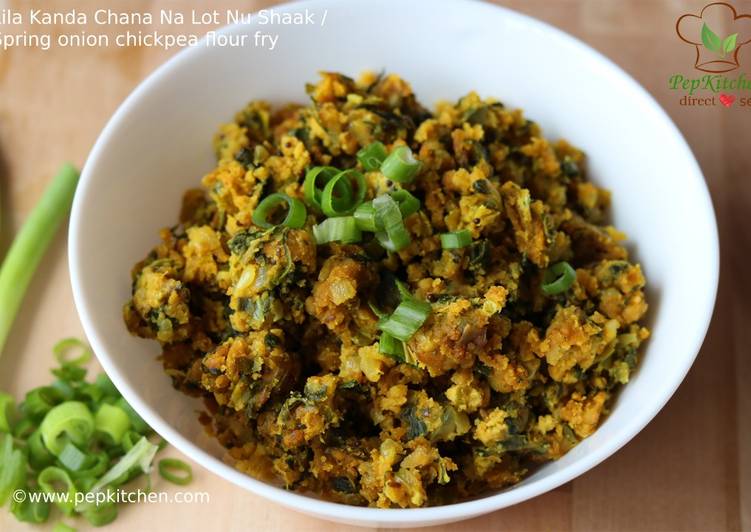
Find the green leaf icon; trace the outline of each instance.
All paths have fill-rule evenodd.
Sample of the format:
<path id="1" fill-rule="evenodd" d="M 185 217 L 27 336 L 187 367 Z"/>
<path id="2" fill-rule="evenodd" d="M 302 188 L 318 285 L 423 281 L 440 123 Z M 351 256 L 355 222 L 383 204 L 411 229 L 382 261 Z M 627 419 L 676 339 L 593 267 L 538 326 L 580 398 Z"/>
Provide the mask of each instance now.
<path id="1" fill-rule="evenodd" d="M 722 41 L 718 35 L 717 35 L 704 23 L 702 27 L 701 34 L 702 41 L 705 47 L 709 50 L 713 52 L 720 53 L 722 52 Z"/>
<path id="2" fill-rule="evenodd" d="M 729 53 L 733 51 L 736 47 L 736 42 L 738 33 L 734 33 L 723 40 L 722 45 L 722 49 L 723 53 Z"/>

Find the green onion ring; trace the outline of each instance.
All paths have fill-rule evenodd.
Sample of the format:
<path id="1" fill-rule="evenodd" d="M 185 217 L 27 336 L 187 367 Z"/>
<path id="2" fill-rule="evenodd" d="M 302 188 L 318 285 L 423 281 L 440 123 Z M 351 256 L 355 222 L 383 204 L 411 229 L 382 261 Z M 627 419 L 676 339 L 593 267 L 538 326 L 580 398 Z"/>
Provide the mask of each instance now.
<path id="1" fill-rule="evenodd" d="M 313 207 L 317 211 L 322 212 L 321 205 L 321 197 L 323 189 L 318 187 L 317 184 L 319 177 L 323 179 L 323 186 L 330 181 L 333 177 L 339 173 L 339 169 L 328 166 L 317 166 L 307 170 L 303 186 L 303 190 L 305 199 L 309 206 Z M 346 190 L 339 190 L 340 196 L 346 193 Z M 349 184 L 344 181 L 341 186 L 345 186 Z M 351 190 L 349 190 L 349 196 L 351 196 Z"/>
<path id="2" fill-rule="evenodd" d="M 68 497 L 55 497 L 55 503 L 65 515 L 72 515 L 75 505 L 75 498 L 77 491 L 74 483 L 66 471 L 58 467 L 50 466 L 40 472 L 37 481 L 42 491 L 49 494 L 61 493 L 57 485 L 61 483 L 64 487 L 62 493 L 67 492 Z"/>
<path id="3" fill-rule="evenodd" d="M 39 428 L 44 443 L 51 453 L 57 456 L 62 451 L 64 444 L 62 436 L 67 435 L 71 442 L 80 445 L 85 445 L 93 434 L 95 425 L 93 416 L 85 404 L 75 401 L 68 401 L 56 406 L 47 413 Z"/>
<path id="4" fill-rule="evenodd" d="M 273 193 L 262 200 L 256 207 L 253 213 L 252 218 L 253 222 L 260 227 L 267 229 L 274 227 L 275 225 L 268 221 L 268 218 L 274 208 L 283 203 L 287 203 L 288 209 L 287 214 L 283 221 L 277 225 L 282 225 L 296 229 L 304 226 L 307 216 L 305 205 L 300 201 L 285 194 L 279 193 Z"/>
<path id="5" fill-rule="evenodd" d="M 408 146 L 399 146 L 385 159 L 381 166 L 380 171 L 386 178 L 399 183 L 409 183 L 415 178 L 421 167 L 421 163 L 414 156 L 411 150 Z"/>
<path id="6" fill-rule="evenodd" d="M 390 251 L 398 251 L 408 246 L 411 241 L 410 235 L 403 222 L 402 215 L 397 202 L 389 195 L 385 194 L 374 198 L 373 205 L 377 216 L 381 221 L 385 231 L 376 233 L 376 237 L 381 245 Z"/>
<path id="7" fill-rule="evenodd" d="M 562 261 L 546 269 L 543 278 L 541 289 L 544 294 L 550 296 L 562 293 L 568 290 L 572 285 L 576 279 L 576 272 L 568 262 Z"/>
<path id="8" fill-rule="evenodd" d="M 466 247 L 472 243 L 472 236 L 470 231 L 466 229 L 457 231 L 444 233 L 440 235 L 441 244 L 443 249 L 456 249 Z"/>
<path id="9" fill-rule="evenodd" d="M 408 191 L 403 189 L 399 189 L 391 192 L 390 194 L 394 200 L 398 203 L 403 219 L 418 211 L 421 206 L 420 200 L 418 199 Z"/>
<path id="10" fill-rule="evenodd" d="M 342 216 L 344 217 L 328 218 L 321 223 L 313 227 L 313 235 L 318 245 L 336 241 L 346 244 L 359 242 L 362 238 L 362 234 L 354 217 L 350 216 Z"/>
<path id="11" fill-rule="evenodd" d="M 99 408 L 94 417 L 95 426 L 95 430 L 100 433 L 105 434 L 114 445 L 120 445 L 123 436 L 131 427 L 130 419 L 126 412 L 117 406 L 103 403 Z"/>
<path id="12" fill-rule="evenodd" d="M 348 169 L 340 172 L 328 181 L 325 186 L 321 196 L 321 207 L 323 212 L 326 216 L 333 217 L 351 215 L 355 210 L 364 200 L 367 188 L 363 174 L 353 169 Z M 352 190 L 351 180 L 353 177 L 356 185 L 356 196 L 353 198 L 351 194 L 347 197 L 335 197 L 335 190 L 339 183 L 343 181 L 348 184 L 350 191 Z"/>
<path id="13" fill-rule="evenodd" d="M 182 460 L 171 458 L 166 458 L 159 461 L 158 468 L 160 475 L 165 479 L 175 484 L 182 485 L 186 485 L 192 481 L 192 469 L 190 465 Z M 184 475 L 176 475 L 172 472 L 182 472 Z"/>
<path id="14" fill-rule="evenodd" d="M 62 365 L 68 364 L 78 366 L 88 363 L 91 359 L 93 354 L 89 346 L 77 338 L 67 338 L 60 341 L 53 346 L 53 353 L 57 361 Z M 75 348 L 79 349 L 80 354 L 74 358 L 69 358 L 69 352 Z"/>

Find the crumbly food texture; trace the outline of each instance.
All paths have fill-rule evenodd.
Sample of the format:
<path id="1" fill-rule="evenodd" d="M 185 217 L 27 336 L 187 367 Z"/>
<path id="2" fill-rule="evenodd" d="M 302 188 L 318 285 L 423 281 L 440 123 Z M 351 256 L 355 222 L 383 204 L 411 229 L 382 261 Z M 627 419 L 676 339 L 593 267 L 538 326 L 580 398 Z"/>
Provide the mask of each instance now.
<path id="1" fill-rule="evenodd" d="M 311 102 L 274 109 L 263 101 L 251 102 L 217 132 L 214 143 L 218 166 L 203 178 L 202 187 L 185 193 L 179 223 L 161 232 L 161 242 L 133 270 L 132 297 L 124 307 L 124 319 L 131 333 L 160 342 L 163 366 L 177 389 L 205 400 L 201 422 L 224 445 L 238 470 L 343 503 L 386 508 L 440 505 L 476 497 L 517 483 L 539 464 L 557 459 L 597 429 L 620 386 L 627 383 L 637 364 L 639 346 L 650 334 L 640 322 L 646 311 L 645 278 L 623 245 L 624 235 L 606 223 L 611 194 L 586 179 L 584 153 L 564 141 L 550 142 L 523 113 L 472 93 L 429 111 L 418 102 L 409 84 L 396 75 L 365 74 L 358 82 L 338 73 L 323 73 L 318 84 L 306 86 Z M 389 148 L 407 144 L 423 165 L 417 180 L 407 186 L 392 182 L 378 172 L 365 172 L 368 199 L 403 186 L 421 200 L 422 208 L 405 220 L 412 244 L 397 253 L 373 254 L 370 244 L 316 246 L 310 227 L 322 219 L 310 210 L 303 229 L 254 227 L 251 214 L 262 198 L 277 191 L 302 200 L 305 171 L 312 166 L 358 167 L 356 152 L 377 139 Z M 406 344 L 406 363 L 378 352 L 378 318 L 370 307 L 394 304 L 394 278 L 404 281 L 415 296 L 431 303 L 430 317 Z M 566 293 L 546 297 L 540 290 L 544 269 L 562 260 L 572 264 L 577 278 Z M 472 232 L 470 247 L 442 250 L 438 234 L 461 229 Z"/>

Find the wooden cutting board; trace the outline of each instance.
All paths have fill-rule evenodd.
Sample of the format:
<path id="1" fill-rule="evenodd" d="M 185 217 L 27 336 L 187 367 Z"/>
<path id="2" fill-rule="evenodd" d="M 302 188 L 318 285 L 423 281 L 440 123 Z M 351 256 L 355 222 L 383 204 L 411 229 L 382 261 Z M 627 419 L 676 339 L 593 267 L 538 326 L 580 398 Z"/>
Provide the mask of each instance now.
<path id="1" fill-rule="evenodd" d="M 498 2 L 549 22 L 584 40 L 625 68 L 659 100 L 688 139 L 704 171 L 712 193 L 721 233 L 722 267 L 720 290 L 715 316 L 704 347 L 688 377 L 669 404 L 641 434 L 609 460 L 569 484 L 530 501 L 472 521 L 441 528 L 456 531 L 515 530 L 731 530 L 751 528 L 751 388 L 746 381 L 750 376 L 751 270 L 749 263 L 751 195 L 751 107 L 685 107 L 668 87 L 668 77 L 678 71 L 690 71 L 695 51 L 676 37 L 675 20 L 684 13 L 699 12 L 704 1 L 510 0 Z M 0 174 L 2 226 L 0 252 L 4 252 L 11 236 L 37 200 L 49 178 L 63 159 L 81 165 L 106 121 L 135 85 L 175 52 L 156 49 L 54 49 L 47 51 L 18 48 L 0 52 Z M 30 387 L 48 382 L 52 343 L 65 336 L 82 336 L 69 285 L 65 234 L 61 231 L 34 280 L 0 364 L 0 388 L 19 395 Z M 189 491 L 209 493 L 210 504 L 143 504 L 124 507 L 110 530 L 181 529 L 340 531 L 350 529 L 285 511 L 195 466 L 195 480 Z M 112 0 L 9 1 L 0 7 L 93 11 L 98 8 L 125 9 L 125 3 Z M 130 11 L 209 9 L 199 0 L 135 0 L 127 4 Z M 217 0 L 210 8 L 253 11 L 273 4 L 268 1 Z M 0 510 L 0 530 L 31 530 Z M 751 72 L 751 44 L 740 56 L 744 72 Z M 751 1 L 733 1 L 738 12 L 751 12 Z M 175 493 L 176 487 L 160 482 L 155 489 Z M 582 98 L 587 96 L 586 83 L 582 84 Z"/>

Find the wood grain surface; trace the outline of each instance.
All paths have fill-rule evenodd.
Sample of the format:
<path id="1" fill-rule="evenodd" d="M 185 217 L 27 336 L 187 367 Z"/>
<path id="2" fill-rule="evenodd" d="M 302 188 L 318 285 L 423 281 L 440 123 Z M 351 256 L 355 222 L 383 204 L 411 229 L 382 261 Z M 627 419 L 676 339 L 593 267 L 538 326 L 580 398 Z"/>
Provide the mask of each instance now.
<path id="1" fill-rule="evenodd" d="M 700 11 L 704 1 L 651 0 L 509 1 L 498 2 L 561 27 L 604 53 L 635 77 L 662 104 L 684 134 L 700 162 L 711 191 L 720 229 L 722 260 L 719 296 L 713 321 L 702 350 L 689 375 L 668 405 L 642 432 L 612 458 L 567 485 L 525 503 L 473 520 L 441 529 L 455 531 L 534 530 L 751 530 L 751 401 L 749 343 L 751 339 L 751 225 L 746 218 L 751 211 L 751 107 L 682 107 L 666 82 L 671 73 L 691 71 L 695 52 L 675 36 L 675 20 L 683 13 Z M 137 83 L 175 52 L 156 49 L 55 49 L 44 51 L 19 48 L 0 52 L 0 177 L 2 225 L 0 255 L 4 252 L 13 233 L 40 196 L 46 183 L 63 159 L 81 165 L 108 118 Z M 69 285 L 65 233 L 61 231 L 34 280 L 0 364 L 0 388 L 19 395 L 29 387 L 47 382 L 51 344 L 65 336 L 82 336 Z M 260 499 L 195 466 L 195 480 L 189 490 L 210 494 L 210 505 L 144 504 L 125 507 L 109 530 L 257 530 L 342 531 L 351 529 L 298 515 Z M 199 0 L 73 1 L 0 1 L 0 7 L 92 10 L 102 7 L 154 12 L 163 7 L 184 10 L 209 8 Z M 256 10 L 273 2 L 218 0 L 210 8 Z M 29 526 L 18 524 L 4 510 L 0 512 L 0 530 L 31 530 Z M 742 72 L 751 72 L 751 44 L 741 57 Z M 733 0 L 738 12 L 751 12 L 751 1 Z M 175 488 L 160 482 L 155 489 L 175 492 Z M 665 201 L 681 201 L 679 191 Z M 696 261 L 703 261 L 702 250 L 697 250 Z"/>

